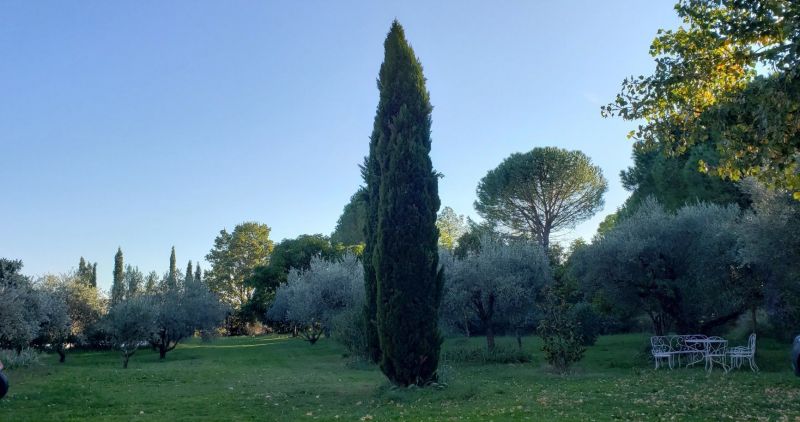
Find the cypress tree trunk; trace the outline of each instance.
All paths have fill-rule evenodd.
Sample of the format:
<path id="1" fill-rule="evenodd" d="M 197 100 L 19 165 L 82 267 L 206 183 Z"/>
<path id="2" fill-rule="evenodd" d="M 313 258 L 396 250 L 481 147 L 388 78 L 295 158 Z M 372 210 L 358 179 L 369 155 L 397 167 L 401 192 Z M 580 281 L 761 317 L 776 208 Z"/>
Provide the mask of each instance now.
<path id="1" fill-rule="evenodd" d="M 440 201 L 438 195 L 438 175 L 433 169 L 429 155 L 431 144 L 430 133 L 432 108 L 419 61 L 406 40 L 402 26 L 395 20 L 384 43 L 385 55 L 379 78 L 380 99 L 375 120 L 368 163 L 370 200 L 368 206 L 377 223 L 373 236 L 366 238 L 375 275 L 376 318 L 382 370 L 392 383 L 404 386 L 412 384 L 421 385 L 435 379 L 441 342 L 437 321 L 442 288 L 443 276 L 438 264 L 438 230 L 435 224 Z M 377 204 L 373 192 L 377 186 Z M 371 287 L 367 278 L 368 295 Z"/>

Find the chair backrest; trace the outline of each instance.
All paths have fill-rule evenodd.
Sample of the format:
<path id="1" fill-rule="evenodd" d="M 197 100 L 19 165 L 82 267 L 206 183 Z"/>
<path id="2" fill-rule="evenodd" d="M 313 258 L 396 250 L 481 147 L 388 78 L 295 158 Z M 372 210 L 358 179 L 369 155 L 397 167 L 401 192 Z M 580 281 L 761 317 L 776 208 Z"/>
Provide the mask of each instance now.
<path id="1" fill-rule="evenodd" d="M 652 336 L 650 340 L 651 341 L 652 353 L 660 353 L 667 352 L 671 350 L 668 337 L 664 336 Z"/>
<path id="2" fill-rule="evenodd" d="M 757 334 L 753 333 L 749 336 L 748 343 L 748 348 L 751 353 L 755 353 L 756 343 L 756 335 Z"/>

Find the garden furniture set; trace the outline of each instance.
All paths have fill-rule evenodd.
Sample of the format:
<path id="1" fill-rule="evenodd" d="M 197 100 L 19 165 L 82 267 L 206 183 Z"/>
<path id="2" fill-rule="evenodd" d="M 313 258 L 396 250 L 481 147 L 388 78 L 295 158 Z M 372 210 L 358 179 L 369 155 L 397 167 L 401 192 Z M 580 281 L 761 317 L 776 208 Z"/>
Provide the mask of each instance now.
<path id="1" fill-rule="evenodd" d="M 672 370 L 677 364 L 679 368 L 685 359 L 687 367 L 703 362 L 707 372 L 711 372 L 715 364 L 721 366 L 726 373 L 733 368 L 740 368 L 746 360 L 752 371 L 756 373 L 759 369 L 755 362 L 756 334 L 751 334 L 748 339 L 747 345 L 728 348 L 728 341 L 724 338 L 699 334 L 692 335 L 681 335 L 655 336 L 651 337 L 651 351 L 656 370 L 665 364 Z"/>

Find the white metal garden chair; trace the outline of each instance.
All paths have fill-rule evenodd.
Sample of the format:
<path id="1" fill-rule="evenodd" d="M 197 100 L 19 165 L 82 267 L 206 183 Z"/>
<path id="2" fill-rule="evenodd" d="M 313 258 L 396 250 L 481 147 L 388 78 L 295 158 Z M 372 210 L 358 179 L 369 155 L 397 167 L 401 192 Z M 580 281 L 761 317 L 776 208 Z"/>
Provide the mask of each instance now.
<path id="1" fill-rule="evenodd" d="M 664 336 L 653 336 L 651 339 L 651 351 L 655 365 L 655 369 L 658 369 L 661 365 L 661 360 L 665 360 L 671 370 L 673 367 L 673 356 L 668 338 Z"/>
<path id="2" fill-rule="evenodd" d="M 749 337 L 747 346 L 738 346 L 728 350 L 728 355 L 730 359 L 732 367 L 740 368 L 744 361 L 747 360 L 752 371 L 757 373 L 759 370 L 754 358 L 756 349 L 756 334 L 752 333 Z"/>

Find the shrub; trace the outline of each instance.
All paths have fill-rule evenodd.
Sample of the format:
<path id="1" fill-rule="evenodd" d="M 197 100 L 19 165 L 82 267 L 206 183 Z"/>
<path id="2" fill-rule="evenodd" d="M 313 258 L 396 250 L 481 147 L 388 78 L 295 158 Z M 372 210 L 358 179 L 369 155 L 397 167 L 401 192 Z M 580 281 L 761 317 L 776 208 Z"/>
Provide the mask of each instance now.
<path id="1" fill-rule="evenodd" d="M 14 350 L 0 349 L 0 361 L 2 361 L 6 369 L 10 369 L 29 366 L 33 364 L 38 363 L 40 354 L 35 348 L 24 348 L 18 352 Z"/>
<path id="2" fill-rule="evenodd" d="M 353 306 L 334 317 L 332 321 L 332 337 L 346 348 L 350 355 L 367 359 L 369 351 L 368 347 L 365 316 L 360 306 Z"/>
<path id="3" fill-rule="evenodd" d="M 574 305 L 571 310 L 571 318 L 576 322 L 578 333 L 581 339 L 581 344 L 585 346 L 590 346 L 595 344 L 598 336 L 603 330 L 603 319 L 593 308 L 589 303 L 582 302 Z"/>
<path id="4" fill-rule="evenodd" d="M 291 270 L 286 283 L 278 287 L 274 301 L 267 313 L 267 319 L 274 321 L 284 321 L 295 327 L 299 335 L 313 344 L 324 334 L 331 333 L 334 318 L 342 312 L 355 308 L 361 309 L 364 302 L 363 266 L 353 254 L 347 254 L 340 260 L 329 261 L 318 257 L 313 258 L 307 270 Z"/>
<path id="5" fill-rule="evenodd" d="M 582 359 L 585 349 L 580 333 L 580 324 L 574 319 L 574 315 L 569 304 L 554 292 L 555 289 L 549 288 L 545 294 L 545 301 L 540 306 L 542 313 L 542 318 L 539 323 L 538 332 L 544 343 L 542 349 L 545 354 L 545 360 L 561 373 L 566 373 L 572 364 Z"/>

